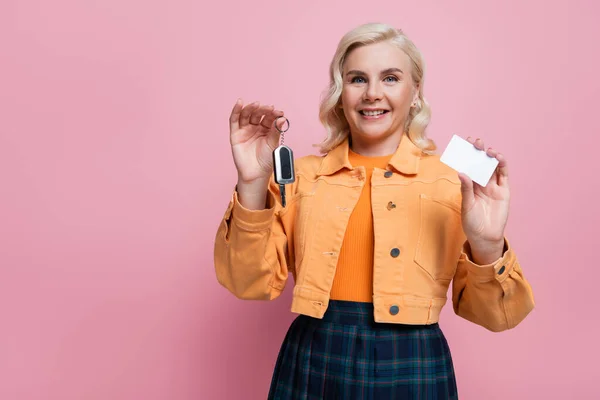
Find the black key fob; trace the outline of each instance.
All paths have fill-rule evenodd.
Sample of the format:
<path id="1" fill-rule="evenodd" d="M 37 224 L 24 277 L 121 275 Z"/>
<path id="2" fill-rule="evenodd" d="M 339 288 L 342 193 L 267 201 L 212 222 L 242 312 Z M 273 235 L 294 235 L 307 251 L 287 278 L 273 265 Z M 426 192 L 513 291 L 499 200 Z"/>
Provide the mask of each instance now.
<path id="1" fill-rule="evenodd" d="M 289 120 L 284 117 L 278 117 L 274 123 L 276 128 L 280 133 L 280 146 L 276 148 L 273 152 L 274 179 L 277 184 L 278 183 L 280 188 L 281 202 L 284 208 L 286 205 L 286 200 L 285 185 L 295 182 L 295 175 L 293 153 L 290 147 L 284 145 L 284 134 L 289 128 Z M 277 126 L 277 120 L 280 118 L 285 118 L 288 126 L 284 131 Z"/>
<path id="2" fill-rule="evenodd" d="M 290 148 L 284 145 L 280 145 L 279 147 L 275 149 L 273 153 L 274 173 L 275 182 L 281 185 L 289 184 L 294 182 L 295 180 L 293 152 Z"/>

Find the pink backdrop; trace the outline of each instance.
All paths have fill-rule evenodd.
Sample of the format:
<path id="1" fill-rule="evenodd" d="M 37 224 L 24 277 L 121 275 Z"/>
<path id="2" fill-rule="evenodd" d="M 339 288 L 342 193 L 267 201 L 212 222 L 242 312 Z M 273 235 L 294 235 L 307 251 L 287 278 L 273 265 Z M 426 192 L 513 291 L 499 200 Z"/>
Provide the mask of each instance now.
<path id="1" fill-rule="evenodd" d="M 362 22 L 383 21 L 402 27 L 423 51 L 428 67 L 425 90 L 434 112 L 430 135 L 443 150 L 452 134 L 482 136 L 486 143 L 504 152 L 510 164 L 513 197 L 508 234 L 535 291 L 537 308 L 516 330 L 494 334 L 456 317 L 447 306 L 441 322 L 452 347 L 462 399 L 588 399 L 600 397 L 598 282 L 598 193 L 597 164 L 599 79 L 597 1 L 424 2 L 306 1 L 220 1 L 216 2 L 125 0 L 92 1 L 60 0 L 48 1 L 2 0 L 0 12 L 0 400 L 264 399 L 278 350 L 293 315 L 289 311 L 291 284 L 281 299 L 270 303 L 238 301 L 217 284 L 212 263 L 213 237 L 236 180 L 228 144 L 228 115 L 236 97 L 272 103 L 285 110 L 292 124 L 287 140 L 298 156 L 314 152 L 310 145 L 323 137 L 316 113 L 320 94 L 327 82 L 327 68 L 337 42 L 344 32 Z"/>

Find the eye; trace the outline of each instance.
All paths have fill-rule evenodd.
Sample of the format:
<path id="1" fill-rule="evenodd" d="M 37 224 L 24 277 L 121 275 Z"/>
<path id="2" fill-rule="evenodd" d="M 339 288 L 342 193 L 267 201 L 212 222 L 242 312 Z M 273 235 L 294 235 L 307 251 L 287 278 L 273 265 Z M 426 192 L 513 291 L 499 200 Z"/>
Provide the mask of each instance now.
<path id="1" fill-rule="evenodd" d="M 358 76 L 354 77 L 350 80 L 350 83 L 364 83 L 365 81 L 366 80 L 362 77 Z"/>
<path id="2" fill-rule="evenodd" d="M 388 77 L 384 78 L 384 81 L 389 82 L 398 82 L 399 80 L 396 76 L 390 75 L 392 76 L 386 76 Z"/>

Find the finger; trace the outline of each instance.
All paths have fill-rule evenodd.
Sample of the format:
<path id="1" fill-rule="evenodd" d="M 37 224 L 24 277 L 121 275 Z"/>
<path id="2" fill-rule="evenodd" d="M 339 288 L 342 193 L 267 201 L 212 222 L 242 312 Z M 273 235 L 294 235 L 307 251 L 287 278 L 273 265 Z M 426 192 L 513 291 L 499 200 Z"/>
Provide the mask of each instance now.
<path id="1" fill-rule="evenodd" d="M 250 119 L 250 124 L 255 125 L 259 125 L 262 118 L 266 113 L 270 111 L 269 108 L 270 106 L 266 105 L 262 105 L 252 112 Z"/>
<path id="2" fill-rule="evenodd" d="M 239 120 L 239 127 L 243 127 L 249 124 L 250 117 L 254 110 L 258 108 L 259 107 L 259 103 L 258 102 L 254 102 L 245 106 L 242 111 Z"/>
<path id="3" fill-rule="evenodd" d="M 499 162 L 496 171 L 498 175 L 498 184 L 501 186 L 508 186 L 508 171 L 507 162 L 505 158 L 501 153 L 497 153 L 496 158 Z"/>
<path id="4" fill-rule="evenodd" d="M 486 152 L 486 153 L 489 157 L 496 158 L 496 156 L 498 153 L 498 152 L 490 147 Z"/>
<path id="5" fill-rule="evenodd" d="M 482 150 L 484 150 L 483 141 L 479 138 L 477 138 L 475 139 L 470 136 L 465 139 L 470 143 L 474 145 L 477 149 Z"/>
<path id="6" fill-rule="evenodd" d="M 485 149 L 483 141 L 479 138 L 477 138 L 474 143 L 474 146 L 479 150 L 483 150 Z"/>
<path id="7" fill-rule="evenodd" d="M 276 123 L 278 130 L 281 131 L 289 129 L 289 122 L 286 118 L 279 118 Z M 283 117 L 283 115 L 281 116 Z"/>
<path id="8" fill-rule="evenodd" d="M 463 211 L 467 212 L 471 209 L 473 205 L 475 200 L 474 195 L 474 189 L 473 182 L 466 174 L 458 172 L 458 174 L 461 184 L 462 206 Z"/>
<path id="9" fill-rule="evenodd" d="M 477 139 L 473 137 L 469 136 L 467 138 L 467 142 L 471 143 L 474 147 L 475 146 L 475 142 Z"/>
<path id="10" fill-rule="evenodd" d="M 278 118 L 284 115 L 284 112 L 280 110 L 271 110 L 271 112 L 265 115 L 260 124 L 266 129 L 269 130 L 273 128 L 274 121 Z"/>
<path id="11" fill-rule="evenodd" d="M 238 129 L 239 129 L 239 122 L 240 116 L 243 106 L 243 100 L 239 98 L 238 98 L 233 108 L 229 119 L 230 123 L 230 131 L 234 131 Z"/>

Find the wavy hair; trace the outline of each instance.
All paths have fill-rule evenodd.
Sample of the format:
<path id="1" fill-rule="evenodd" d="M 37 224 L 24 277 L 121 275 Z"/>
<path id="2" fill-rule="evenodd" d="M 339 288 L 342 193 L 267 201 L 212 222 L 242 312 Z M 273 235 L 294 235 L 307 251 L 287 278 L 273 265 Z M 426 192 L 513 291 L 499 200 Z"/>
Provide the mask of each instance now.
<path id="1" fill-rule="evenodd" d="M 344 141 L 349 134 L 349 127 L 347 119 L 339 107 L 343 84 L 342 74 L 344 62 L 351 51 L 359 47 L 384 41 L 388 41 L 397 46 L 410 57 L 413 83 L 418 87 L 418 99 L 415 107 L 411 107 L 404 129 L 410 140 L 425 153 L 432 154 L 437 149 L 434 141 L 426 137 L 425 130 L 430 121 L 431 109 L 423 94 L 424 78 L 424 60 L 419 50 L 409 38 L 401 30 L 382 23 L 367 23 L 359 26 L 346 33 L 339 42 L 337 49 L 330 64 L 330 84 L 320 103 L 319 112 L 319 118 L 328 133 L 323 142 L 314 146 L 319 147 L 322 153 L 327 153 Z"/>

